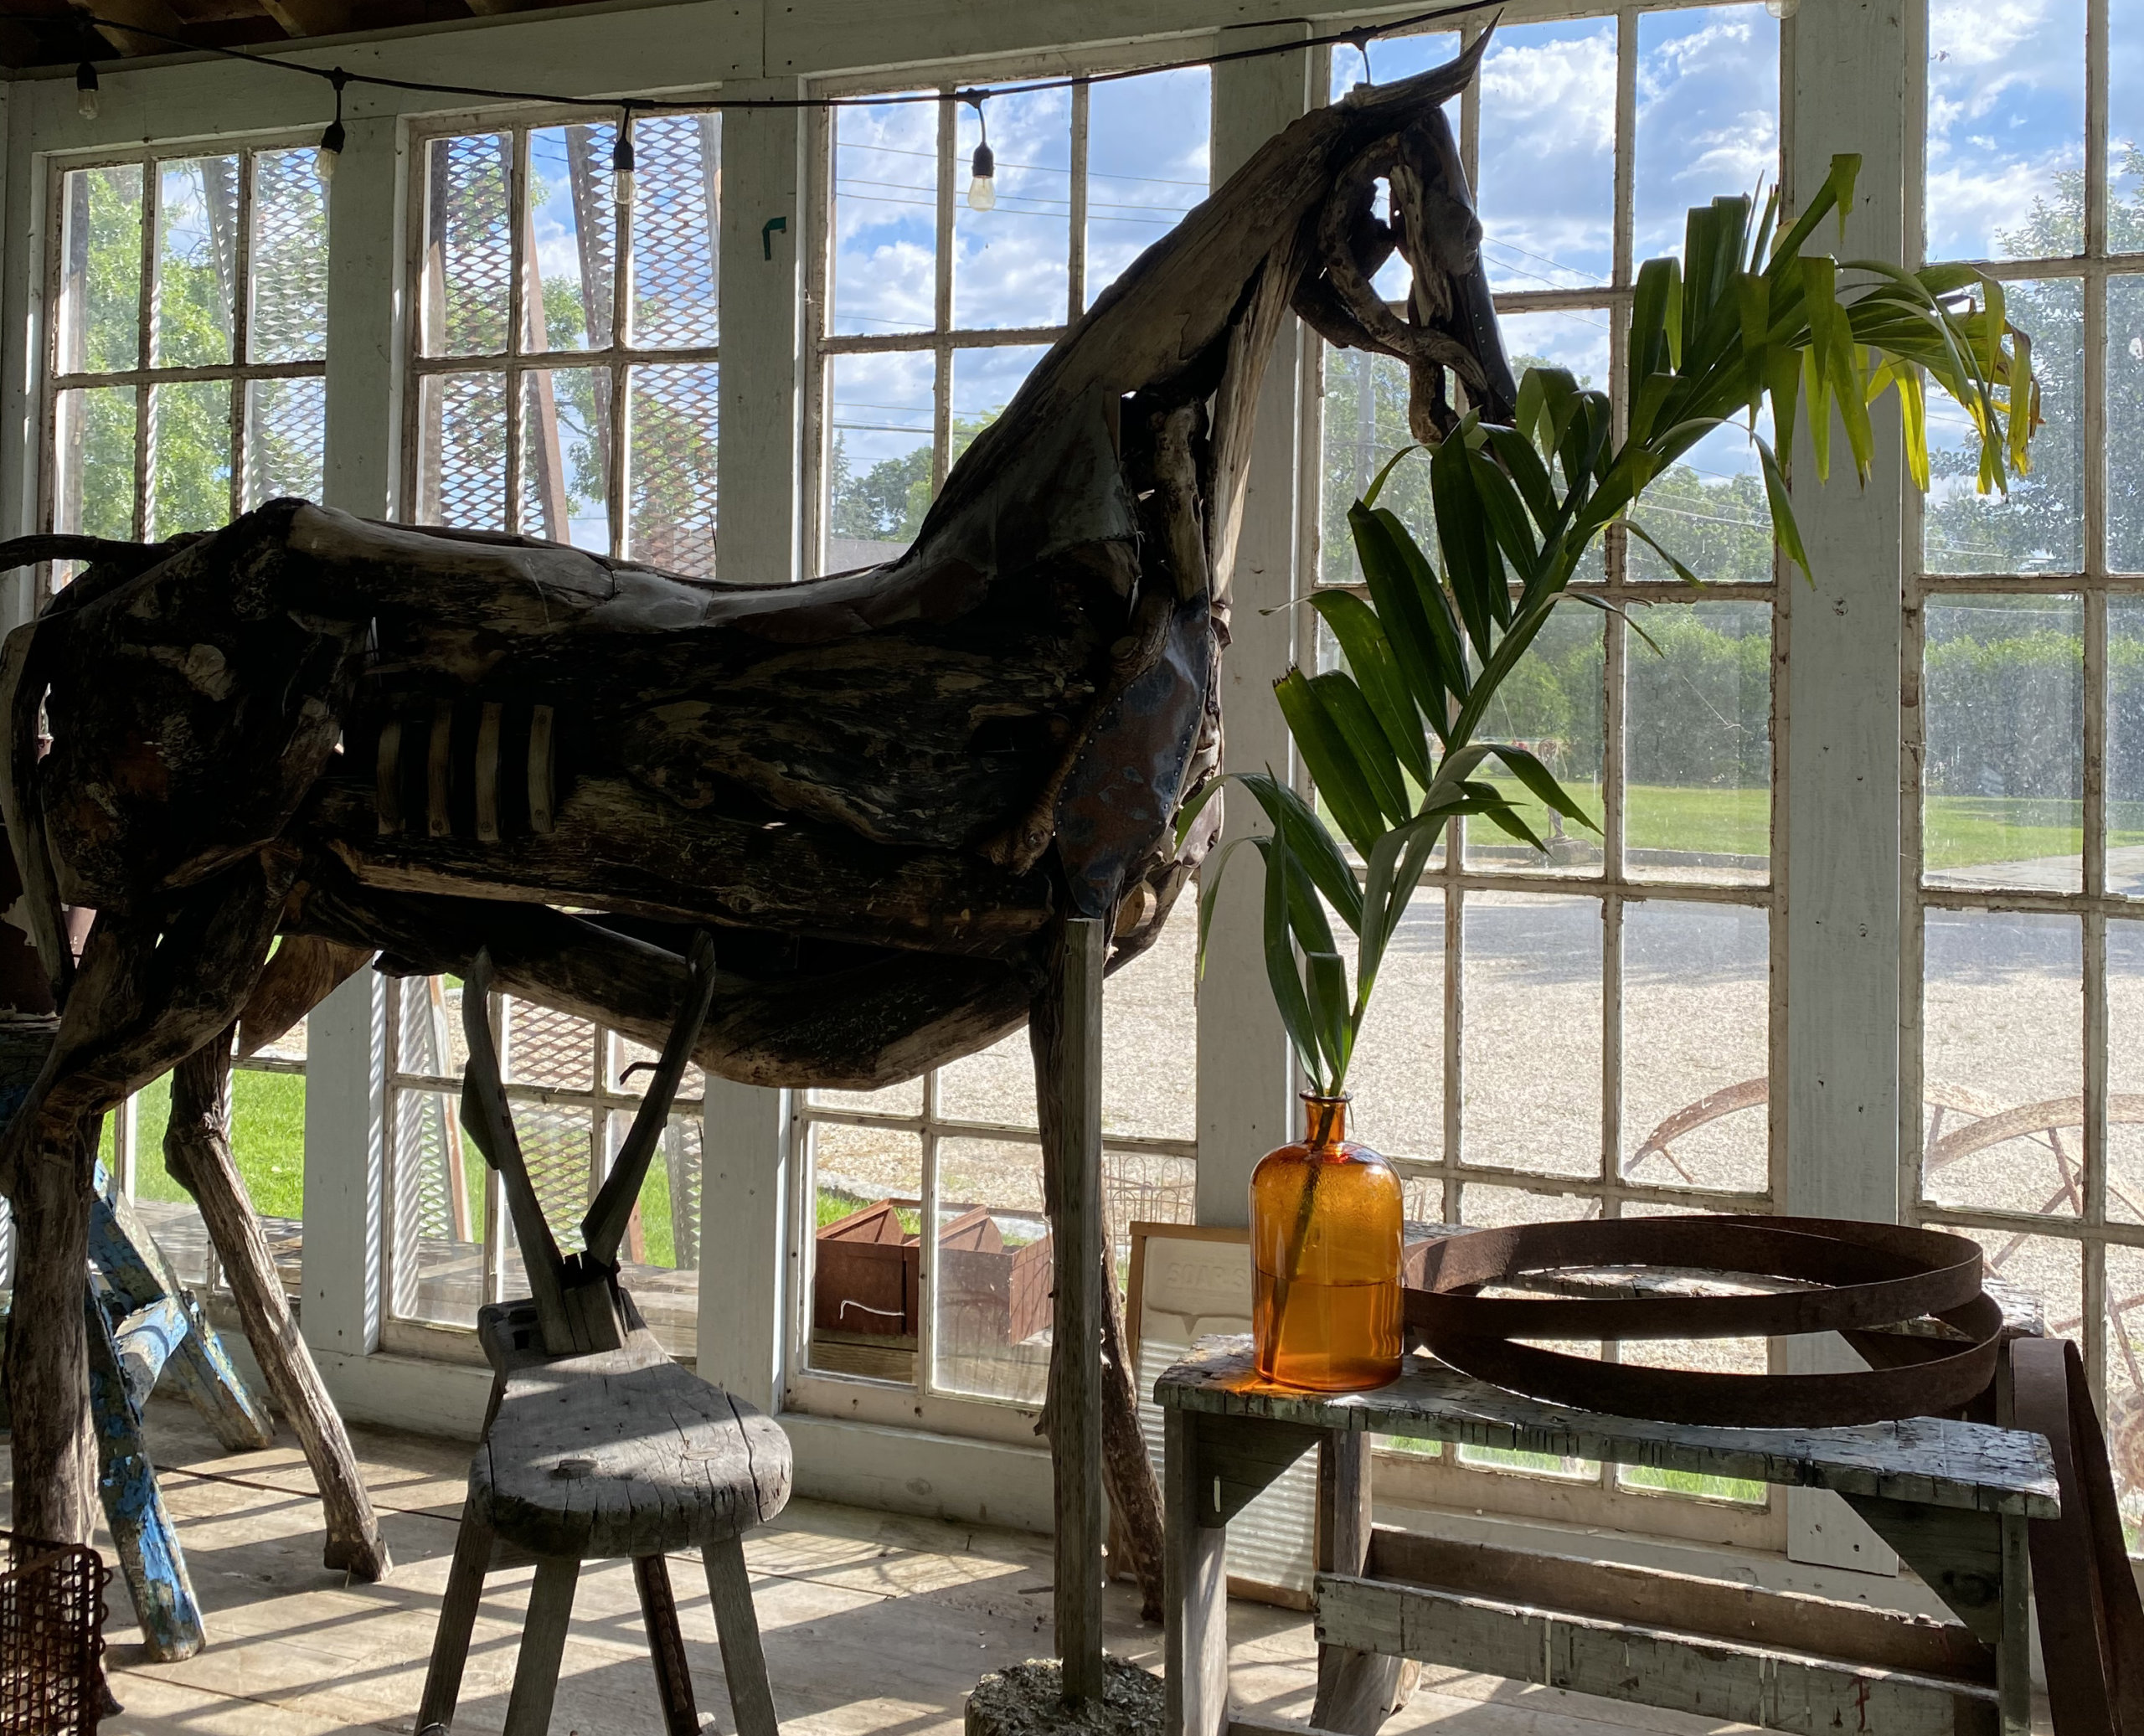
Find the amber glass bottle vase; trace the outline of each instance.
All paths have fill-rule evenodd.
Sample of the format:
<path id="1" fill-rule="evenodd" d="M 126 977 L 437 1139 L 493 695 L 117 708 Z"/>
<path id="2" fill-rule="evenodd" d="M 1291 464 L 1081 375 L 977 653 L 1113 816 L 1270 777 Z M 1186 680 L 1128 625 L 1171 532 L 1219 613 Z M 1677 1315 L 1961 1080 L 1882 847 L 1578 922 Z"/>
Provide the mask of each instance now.
<path id="1" fill-rule="evenodd" d="M 1251 1182 L 1250 1234 L 1254 1263 L 1253 1320 L 1256 1366 L 1262 1378 L 1322 1393 L 1356 1391 L 1383 1385 L 1398 1376 L 1401 1363 L 1403 1200 L 1400 1177 L 1383 1156 L 1345 1137 L 1348 1098 L 1305 1095 L 1306 1136 L 1268 1154 L 1256 1167 Z"/>

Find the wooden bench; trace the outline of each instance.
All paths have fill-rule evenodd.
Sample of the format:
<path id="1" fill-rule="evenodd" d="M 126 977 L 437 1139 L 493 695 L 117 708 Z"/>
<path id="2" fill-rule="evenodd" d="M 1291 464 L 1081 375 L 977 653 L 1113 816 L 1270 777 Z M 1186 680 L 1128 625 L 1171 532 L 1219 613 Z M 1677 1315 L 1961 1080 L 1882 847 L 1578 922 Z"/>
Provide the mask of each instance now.
<path id="1" fill-rule="evenodd" d="M 2028 1736 L 2030 1705 L 2027 1521 L 2059 1512 L 2056 1476 L 2044 1436 L 1993 1426 L 1930 1419 L 1814 1431 L 1700 1428 L 1563 1410 L 1487 1384 L 1416 1354 L 1398 1381 L 1371 1393 L 1330 1397 L 1270 1385 L 1255 1376 L 1248 1337 L 1207 1339 L 1155 1385 L 1165 1424 L 1165 1736 L 1254 1736 L 1273 1724 L 1232 1716 L 1228 1704 L 1225 1543 L 1228 1520 L 1307 1451 L 1318 1454 L 1318 1689 L 1312 1727 L 1368 1736 L 1393 1708 L 1401 1659 L 1410 1658 L 1812 1736 L 1844 1729 L 1910 1736 Z M 1371 1525 L 1370 1455 L 1374 1433 L 1835 1491 L 1891 1546 L 1958 1619 L 1951 1624 L 1699 1577 L 1441 1540 Z"/>

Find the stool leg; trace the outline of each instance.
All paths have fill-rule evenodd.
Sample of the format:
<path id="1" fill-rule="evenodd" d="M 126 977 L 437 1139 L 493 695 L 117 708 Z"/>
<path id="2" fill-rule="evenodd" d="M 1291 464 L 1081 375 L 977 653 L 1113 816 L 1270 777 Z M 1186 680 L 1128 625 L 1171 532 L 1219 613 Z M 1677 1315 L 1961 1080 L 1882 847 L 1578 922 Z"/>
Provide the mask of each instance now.
<path id="1" fill-rule="evenodd" d="M 776 1736 L 778 1729 L 740 1539 L 734 1537 L 704 1546 L 703 1553 L 732 1708 L 739 1736 Z M 510 1728 L 506 1736 L 518 1736 Z"/>
<path id="2" fill-rule="evenodd" d="M 451 1728 L 473 1625 L 492 1548 L 493 1531 L 465 1504 L 442 1605 L 416 1728 L 420 1736 L 436 1728 L 442 1733 Z"/>
<path id="3" fill-rule="evenodd" d="M 574 1558 L 545 1557 L 538 1562 L 504 1726 L 504 1736 L 547 1736 L 580 1563 Z"/>
<path id="4" fill-rule="evenodd" d="M 699 1728 L 688 1668 L 665 1557 L 657 1554 L 635 1558 L 633 1566 L 668 1736 L 697 1736 Z"/>

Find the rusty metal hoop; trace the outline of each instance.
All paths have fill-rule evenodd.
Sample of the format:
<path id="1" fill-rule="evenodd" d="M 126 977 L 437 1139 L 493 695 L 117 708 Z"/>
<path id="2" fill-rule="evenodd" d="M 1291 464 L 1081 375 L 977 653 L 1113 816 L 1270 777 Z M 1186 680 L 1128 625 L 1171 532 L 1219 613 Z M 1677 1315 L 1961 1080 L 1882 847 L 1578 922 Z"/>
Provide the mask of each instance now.
<path id="1" fill-rule="evenodd" d="M 1966 1238 L 1909 1227 L 1818 1218 L 1719 1216 L 1575 1222 L 1473 1231 L 1429 1246 L 1404 1303 L 1409 1337 L 1455 1368 L 1554 1404 L 1676 1423 L 1752 1427 L 1835 1427 L 1956 1411 L 1986 1392 L 1994 1375 L 2002 1321 L 2000 1307 L 1982 1291 L 1982 1250 Z M 1739 1375 L 1611 1363 L 1544 1349 L 1519 1340 L 1595 1338 L 1608 1340 L 1791 1336 L 1837 1331 L 1879 1363 L 1866 1371 L 1809 1375 Z M 1709 1275 L 1781 1280 L 1797 1286 L 1756 1295 L 1536 1299 L 1481 1296 L 1486 1285 L 1524 1285 L 1528 1276 L 1564 1269 L 1658 1266 Z M 1868 1341 L 1873 1329 L 1932 1316 L 1964 1338 Z"/>

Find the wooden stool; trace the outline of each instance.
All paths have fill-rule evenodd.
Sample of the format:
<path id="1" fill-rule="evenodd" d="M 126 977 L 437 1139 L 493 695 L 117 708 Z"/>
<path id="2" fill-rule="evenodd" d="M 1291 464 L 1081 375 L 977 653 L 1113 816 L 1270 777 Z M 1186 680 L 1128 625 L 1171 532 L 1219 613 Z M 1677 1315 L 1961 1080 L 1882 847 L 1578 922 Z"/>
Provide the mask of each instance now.
<path id="1" fill-rule="evenodd" d="M 542 1736 L 547 1728 L 580 1563 L 595 1558 L 631 1558 L 669 1736 L 697 1736 L 698 1718 L 664 1554 L 693 1546 L 702 1550 L 731 1701 L 740 1736 L 774 1736 L 777 1728 L 740 1542 L 742 1532 L 778 1514 L 791 1492 L 791 1456 L 786 1437 L 764 1414 L 683 1370 L 662 1350 L 633 1310 L 626 1343 L 616 1350 L 559 1357 L 542 1349 L 533 1302 L 489 1305 L 480 1312 L 479 1337 L 496 1373 L 492 1420 L 475 1459 L 417 1725 L 420 1733 L 451 1729 L 475 1615 L 488 1569 L 533 1561 L 536 1569 L 505 1725 L 506 1736 Z"/>
<path id="2" fill-rule="evenodd" d="M 528 1301 L 483 1307 L 477 1330 L 496 1377 L 482 1444 L 476 1455 L 417 1725 L 420 1736 L 450 1730 L 485 1575 L 492 1566 L 533 1562 L 536 1570 L 507 1716 L 505 1736 L 546 1736 L 580 1563 L 598 1558 L 631 1558 L 669 1736 L 697 1736 L 698 1720 L 664 1554 L 674 1549 L 702 1549 L 739 1736 L 776 1736 L 777 1728 L 742 1552 L 741 1533 L 780 1512 L 791 1488 L 791 1455 L 785 1435 L 765 1415 L 678 1367 L 656 1342 L 618 1278 L 617 1251 L 714 993 L 713 944 L 704 933 L 693 940 L 683 1002 L 630 1131 L 582 1224 L 584 1251 L 562 1259 L 533 1187 L 508 1108 L 488 1016 L 491 959 L 481 953 L 465 980 L 463 1016 L 469 1050 L 461 1111 L 463 1124 L 501 1178 L 533 1294 Z"/>

